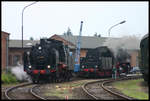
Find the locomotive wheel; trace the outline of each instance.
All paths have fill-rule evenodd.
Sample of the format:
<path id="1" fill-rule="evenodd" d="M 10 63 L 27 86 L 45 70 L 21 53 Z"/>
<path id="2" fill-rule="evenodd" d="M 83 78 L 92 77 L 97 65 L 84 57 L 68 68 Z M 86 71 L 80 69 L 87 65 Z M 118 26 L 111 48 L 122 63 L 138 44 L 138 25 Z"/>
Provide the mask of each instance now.
<path id="1" fill-rule="evenodd" d="M 65 76 L 65 81 L 70 81 L 70 78 L 71 76 L 69 71 L 66 71 L 65 75 L 64 78 Z"/>
<path id="2" fill-rule="evenodd" d="M 67 71 L 66 76 L 66 81 L 70 81 L 71 75 L 70 71 Z"/>
<path id="3" fill-rule="evenodd" d="M 62 78 L 60 74 L 58 75 L 57 75 L 55 80 L 56 80 L 57 83 L 60 83 L 61 82 L 61 78 Z"/>
<path id="4" fill-rule="evenodd" d="M 33 79 L 33 83 L 38 84 L 39 82 L 39 80 L 37 80 Z"/>
<path id="5" fill-rule="evenodd" d="M 55 82 L 56 81 L 56 77 L 55 73 L 52 73 L 52 75 L 50 75 L 49 81 L 51 82 Z"/>
<path id="6" fill-rule="evenodd" d="M 35 83 L 36 83 L 34 79 L 32 80 L 34 84 Z"/>
<path id="7" fill-rule="evenodd" d="M 39 76 L 33 76 L 32 79 L 33 83 L 37 84 L 38 82 L 39 84 Z"/>
<path id="8" fill-rule="evenodd" d="M 49 81 L 53 82 L 57 82 L 57 76 L 55 71 L 54 74 L 53 72 L 51 76 L 50 74 L 50 80 Z"/>

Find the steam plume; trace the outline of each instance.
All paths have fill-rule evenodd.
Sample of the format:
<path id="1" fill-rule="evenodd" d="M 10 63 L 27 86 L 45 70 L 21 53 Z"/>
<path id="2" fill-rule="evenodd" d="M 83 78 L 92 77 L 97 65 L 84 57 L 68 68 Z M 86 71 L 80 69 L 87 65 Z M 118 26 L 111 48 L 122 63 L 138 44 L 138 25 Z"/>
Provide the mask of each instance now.
<path id="1" fill-rule="evenodd" d="M 119 49 L 128 50 L 132 50 L 141 48 L 140 47 L 140 39 L 134 35 L 132 36 L 124 36 L 120 38 L 109 38 L 105 41 L 103 45 L 108 47 L 109 48 L 113 50 L 111 51 L 113 51 L 115 56 L 116 56 Z"/>
<path id="2" fill-rule="evenodd" d="M 124 36 L 120 38 L 109 38 L 105 41 L 103 45 L 106 46 L 111 49 L 114 54 L 115 57 L 118 62 L 127 61 L 125 62 L 129 61 L 130 57 L 130 54 L 128 50 L 139 50 L 140 48 L 140 39 L 134 35 L 132 36 Z"/>
<path id="3" fill-rule="evenodd" d="M 31 81 L 29 77 L 25 71 L 24 73 L 23 66 L 24 65 L 20 65 L 18 62 L 18 65 L 14 67 L 11 67 L 11 71 L 13 75 L 14 74 L 16 76 L 17 80 L 22 81 L 29 81 L 30 82 Z"/>

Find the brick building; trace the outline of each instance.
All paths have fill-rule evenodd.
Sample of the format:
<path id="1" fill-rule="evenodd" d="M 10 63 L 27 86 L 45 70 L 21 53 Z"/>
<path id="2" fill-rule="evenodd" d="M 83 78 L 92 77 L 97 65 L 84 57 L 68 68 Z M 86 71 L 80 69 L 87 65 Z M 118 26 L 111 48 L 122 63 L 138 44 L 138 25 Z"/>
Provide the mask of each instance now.
<path id="1" fill-rule="evenodd" d="M 33 40 L 35 41 L 29 40 L 24 40 L 23 43 L 23 49 L 22 46 L 22 40 L 10 40 L 9 43 L 9 66 L 16 66 L 19 61 L 20 64 L 24 63 L 22 61 L 24 51 L 26 51 L 30 50 L 32 44 L 33 45 L 34 45 L 40 41 L 36 40 Z"/>
<path id="2" fill-rule="evenodd" d="M 139 66 L 139 54 L 140 50 L 136 49 L 132 50 L 128 50 L 129 55 L 130 53 L 131 58 L 130 59 L 130 63 L 131 67 Z"/>
<path id="3" fill-rule="evenodd" d="M 11 34 L 3 31 L 1 31 L 1 69 L 3 69 L 7 67 L 8 65 L 8 47 L 9 43 L 8 45 L 9 41 L 9 35 Z"/>

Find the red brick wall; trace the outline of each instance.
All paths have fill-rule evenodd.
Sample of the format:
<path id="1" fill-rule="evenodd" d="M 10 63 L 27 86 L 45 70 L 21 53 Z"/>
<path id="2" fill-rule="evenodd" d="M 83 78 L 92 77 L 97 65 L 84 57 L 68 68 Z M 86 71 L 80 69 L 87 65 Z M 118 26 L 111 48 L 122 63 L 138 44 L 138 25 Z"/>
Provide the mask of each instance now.
<path id="1" fill-rule="evenodd" d="M 138 66 L 138 62 L 137 64 L 138 60 L 138 55 L 139 57 L 138 51 L 134 51 L 130 54 L 131 56 L 131 60 L 130 61 L 131 67 Z"/>
<path id="2" fill-rule="evenodd" d="M 5 49 L 7 49 L 6 44 L 7 40 L 6 39 L 7 37 L 9 41 L 9 33 L 5 32 L 2 31 L 1 34 L 1 67 L 2 69 L 6 68 L 6 64 L 7 66 L 6 62 L 7 64 L 6 59 L 7 59 L 6 54 L 7 50 Z"/>
<path id="3" fill-rule="evenodd" d="M 22 64 L 23 63 L 22 60 L 24 49 L 23 51 L 20 47 L 20 49 L 10 48 L 9 51 L 9 66 L 11 66 L 15 63 L 13 62 L 14 60 L 13 59 L 15 55 L 16 55 L 20 56 L 19 63 Z"/>
<path id="4" fill-rule="evenodd" d="M 17 61 L 21 64 L 23 64 L 23 55 L 24 51 L 29 51 L 31 49 L 27 48 L 25 49 L 19 48 L 9 48 L 9 64 L 7 65 L 11 66 L 15 66 L 14 63 L 14 56 L 16 56 L 16 55 L 20 57 L 19 61 Z"/>
<path id="5" fill-rule="evenodd" d="M 80 52 L 80 57 L 85 57 L 87 52 L 87 50 L 83 50 L 83 48 Z"/>
<path id="6" fill-rule="evenodd" d="M 69 42 L 66 40 L 65 40 L 62 38 L 56 35 L 52 36 L 51 39 L 53 39 L 61 41 L 66 45 L 67 45 L 76 46 L 70 42 Z"/>

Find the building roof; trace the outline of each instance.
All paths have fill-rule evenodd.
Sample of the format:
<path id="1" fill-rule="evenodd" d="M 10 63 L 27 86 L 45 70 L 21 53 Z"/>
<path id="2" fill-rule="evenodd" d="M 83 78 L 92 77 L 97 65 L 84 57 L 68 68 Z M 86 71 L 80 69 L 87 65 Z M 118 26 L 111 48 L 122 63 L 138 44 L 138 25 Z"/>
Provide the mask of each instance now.
<path id="1" fill-rule="evenodd" d="M 98 47 L 103 46 L 104 42 L 109 38 L 107 37 L 103 37 L 89 36 L 82 36 L 81 39 L 81 48 L 90 49 L 90 48 L 94 48 Z M 57 35 L 64 39 L 74 44 L 75 45 L 77 45 L 78 37 L 79 36 L 65 35 Z"/>
<path id="2" fill-rule="evenodd" d="M 9 48 L 22 48 L 22 40 L 9 40 Z M 26 48 L 31 47 L 31 45 L 36 45 L 34 44 L 41 42 L 38 40 L 32 40 L 34 41 L 30 40 L 23 40 L 23 47 Z"/>
<path id="3" fill-rule="evenodd" d="M 98 47 L 103 46 L 103 43 L 109 38 L 107 37 L 102 37 L 88 36 L 82 36 L 81 39 L 81 48 L 84 49 L 89 49 Z M 63 39 L 67 41 L 73 43 L 71 44 L 77 45 L 78 36 L 64 35 L 56 35 Z M 12 48 L 22 48 L 22 40 L 9 40 L 9 47 Z M 30 47 L 30 45 L 35 45 L 35 44 L 40 42 L 40 40 L 23 40 L 23 47 L 26 48 Z M 73 49 L 76 47 L 72 46 L 68 46 Z"/>
<path id="4" fill-rule="evenodd" d="M 1 31 L 1 35 L 2 33 L 10 35 L 10 33 L 3 31 Z"/>

